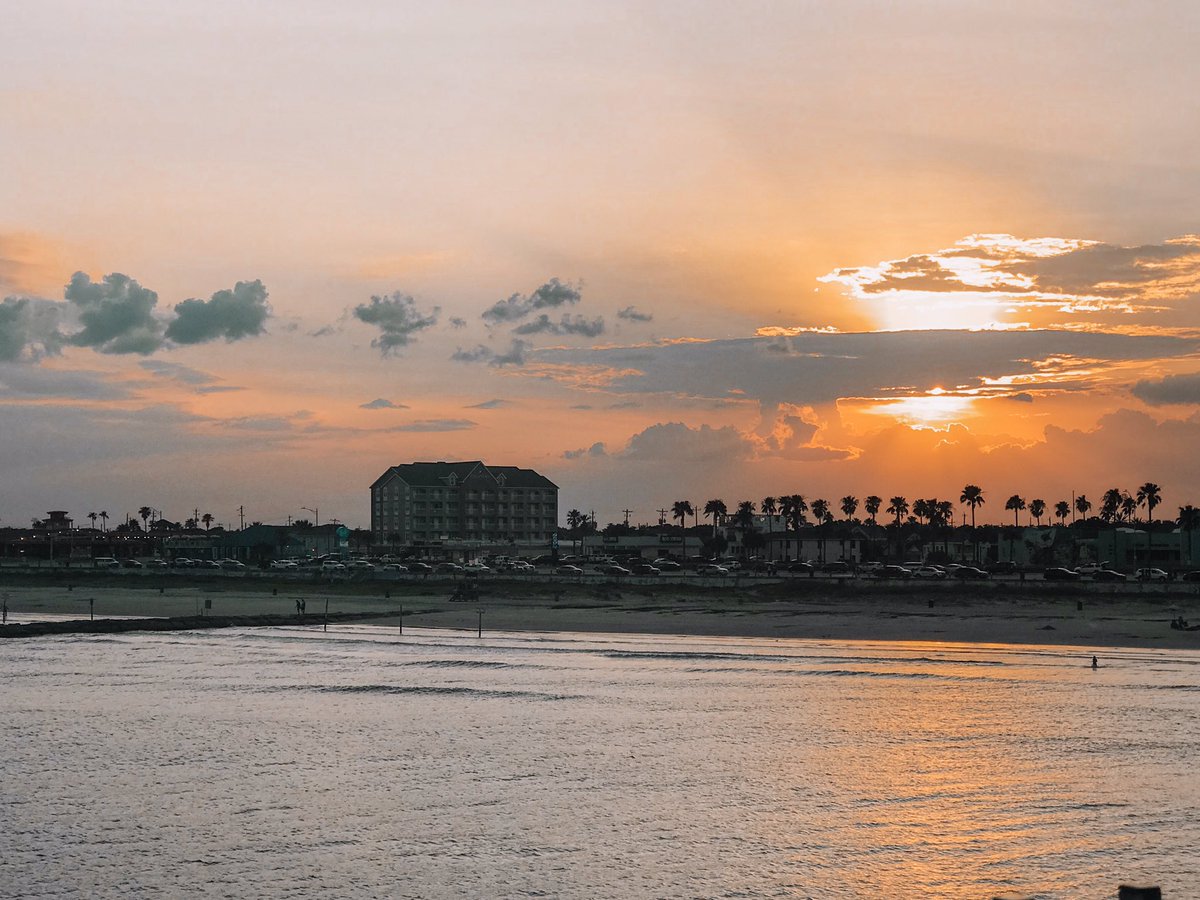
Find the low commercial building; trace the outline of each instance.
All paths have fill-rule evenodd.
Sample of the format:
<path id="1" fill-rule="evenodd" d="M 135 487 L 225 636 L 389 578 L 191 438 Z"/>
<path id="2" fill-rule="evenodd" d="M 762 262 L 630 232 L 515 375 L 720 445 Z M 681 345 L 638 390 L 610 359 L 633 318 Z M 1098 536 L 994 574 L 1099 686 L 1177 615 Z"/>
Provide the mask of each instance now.
<path id="1" fill-rule="evenodd" d="M 489 466 L 478 460 L 462 462 L 414 462 L 391 467 L 371 485 L 371 532 L 377 545 L 402 545 L 473 542 L 484 544 L 522 544 L 531 546 L 548 544 L 556 530 L 558 514 L 558 486 L 533 470 L 509 466 Z"/>

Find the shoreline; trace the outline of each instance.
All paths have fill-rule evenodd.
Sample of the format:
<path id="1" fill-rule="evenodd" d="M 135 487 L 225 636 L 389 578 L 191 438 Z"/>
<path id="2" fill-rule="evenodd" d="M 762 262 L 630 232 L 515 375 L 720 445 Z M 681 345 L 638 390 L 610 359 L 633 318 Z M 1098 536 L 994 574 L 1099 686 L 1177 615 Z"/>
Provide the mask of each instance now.
<path id="1" fill-rule="evenodd" d="M 211 582 L 47 584 L 42 579 L 26 582 L 2 579 L 0 593 L 8 595 L 9 627 L 0 629 L 1 637 L 31 636 L 30 632 L 13 625 L 39 619 L 84 621 L 93 608 L 97 618 L 171 619 L 194 623 L 200 617 L 264 626 L 297 623 L 296 601 L 306 601 L 305 623 L 321 625 L 327 603 L 330 620 L 395 624 L 402 609 L 404 626 L 477 631 L 481 611 L 483 631 L 671 634 L 683 636 L 1062 645 L 1097 648 L 1200 649 L 1200 632 L 1173 630 L 1169 624 L 1177 615 L 1200 625 L 1200 595 L 1138 591 L 1082 591 L 1073 586 L 938 583 L 933 585 L 816 582 L 719 585 L 572 583 L 481 581 L 479 600 L 451 601 L 455 581 L 342 583 L 216 579 Z"/>

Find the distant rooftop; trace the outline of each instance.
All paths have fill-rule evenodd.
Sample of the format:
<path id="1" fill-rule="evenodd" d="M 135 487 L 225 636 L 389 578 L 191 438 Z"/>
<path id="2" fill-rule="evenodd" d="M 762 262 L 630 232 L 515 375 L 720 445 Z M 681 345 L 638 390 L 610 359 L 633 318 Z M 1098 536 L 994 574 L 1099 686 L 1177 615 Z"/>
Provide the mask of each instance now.
<path id="1" fill-rule="evenodd" d="M 411 486 L 444 486 L 448 484 L 459 484 L 469 480 L 490 482 L 508 487 L 557 489 L 557 485 L 533 470 L 509 466 L 485 465 L 481 460 L 454 462 L 414 462 L 390 467 L 371 487 L 375 487 L 391 477 L 398 477 Z"/>

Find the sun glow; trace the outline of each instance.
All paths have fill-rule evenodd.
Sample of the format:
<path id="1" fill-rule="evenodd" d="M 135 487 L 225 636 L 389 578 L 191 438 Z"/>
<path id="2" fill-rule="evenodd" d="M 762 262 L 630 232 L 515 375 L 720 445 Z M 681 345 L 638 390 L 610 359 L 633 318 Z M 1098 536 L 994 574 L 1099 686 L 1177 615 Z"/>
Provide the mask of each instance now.
<path id="1" fill-rule="evenodd" d="M 887 400 L 880 400 L 865 408 L 864 412 L 874 415 L 887 415 L 905 424 L 921 426 L 936 426 L 947 425 L 976 414 L 973 405 L 974 397 L 946 393 L 943 389 L 935 388 L 927 394 Z"/>

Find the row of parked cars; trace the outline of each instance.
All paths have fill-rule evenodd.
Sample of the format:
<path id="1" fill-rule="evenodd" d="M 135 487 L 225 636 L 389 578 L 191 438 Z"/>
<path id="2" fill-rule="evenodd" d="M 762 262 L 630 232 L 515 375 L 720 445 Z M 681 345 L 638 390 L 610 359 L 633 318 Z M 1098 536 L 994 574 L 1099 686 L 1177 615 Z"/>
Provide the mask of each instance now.
<path id="1" fill-rule="evenodd" d="M 1096 582 L 1127 582 L 1131 577 L 1112 568 L 1106 563 L 1081 566 L 1074 569 L 1062 567 L 1050 567 L 1043 572 L 1043 579 L 1049 581 L 1077 581 L 1088 578 Z M 1172 574 L 1160 568 L 1154 567 L 1143 567 L 1136 570 L 1132 576 L 1134 580 L 1144 583 L 1167 583 L 1175 579 Z M 1184 582 L 1200 583 L 1200 570 L 1183 573 L 1178 579 Z"/>

